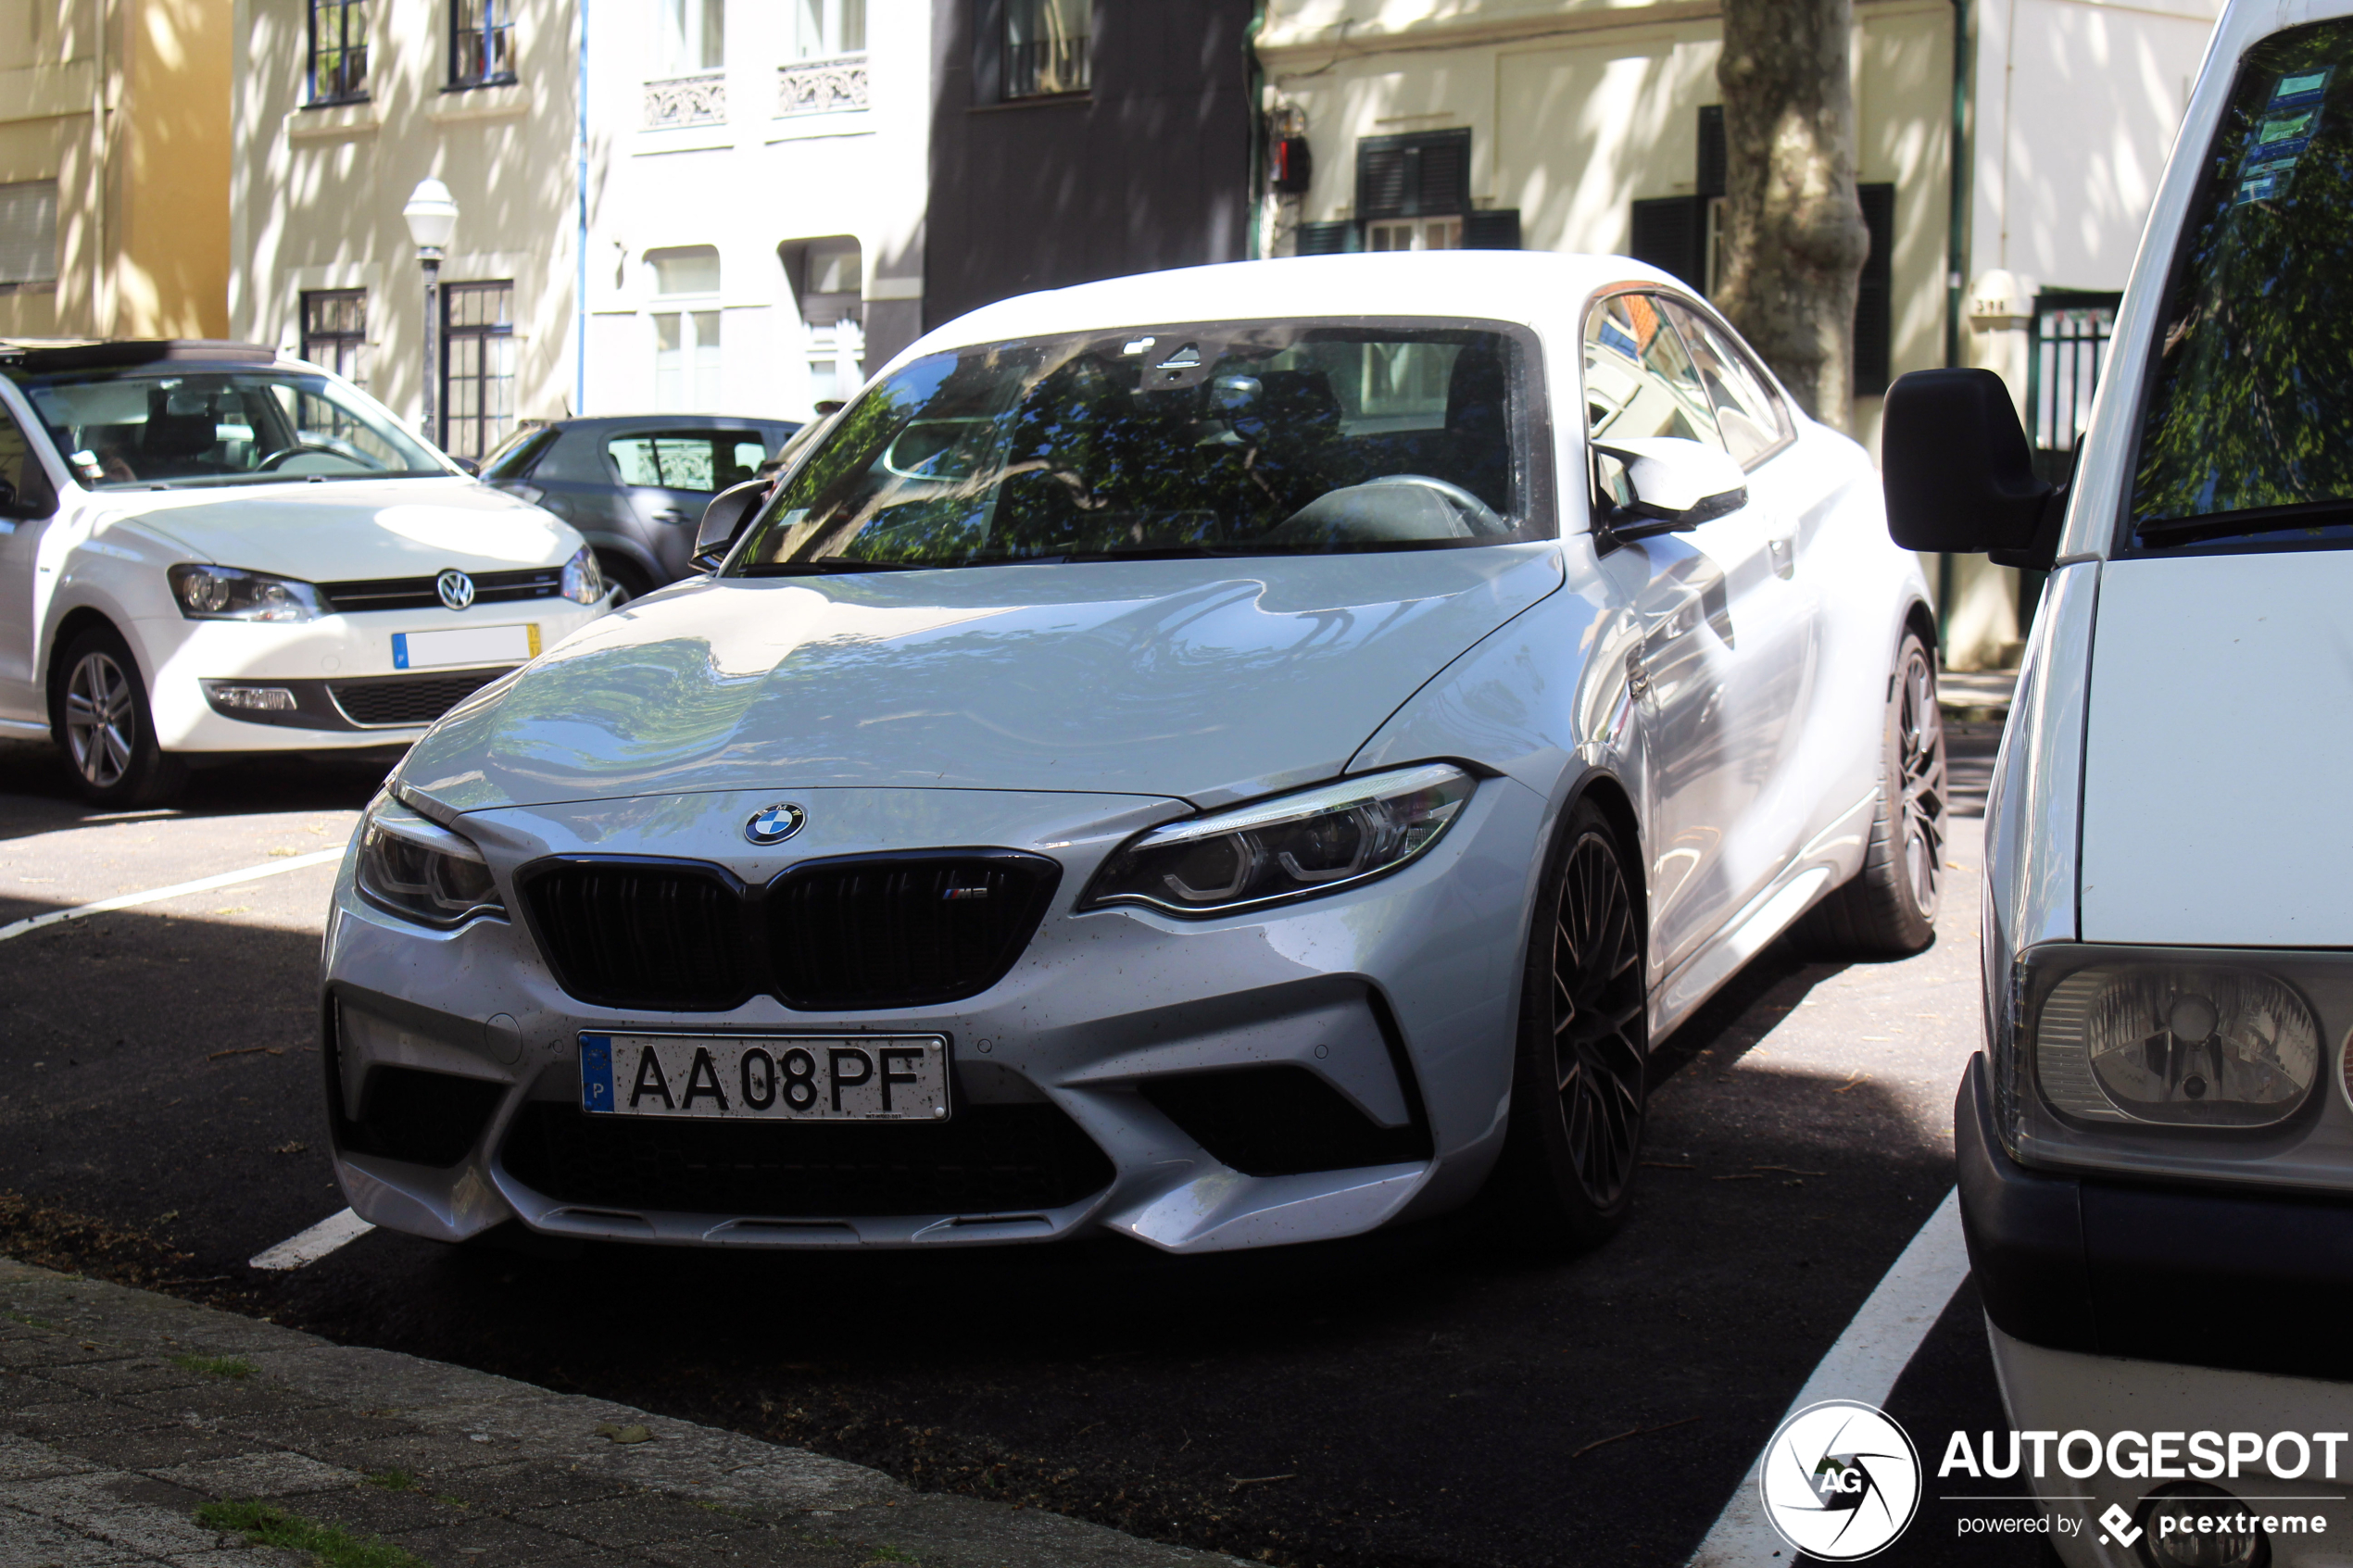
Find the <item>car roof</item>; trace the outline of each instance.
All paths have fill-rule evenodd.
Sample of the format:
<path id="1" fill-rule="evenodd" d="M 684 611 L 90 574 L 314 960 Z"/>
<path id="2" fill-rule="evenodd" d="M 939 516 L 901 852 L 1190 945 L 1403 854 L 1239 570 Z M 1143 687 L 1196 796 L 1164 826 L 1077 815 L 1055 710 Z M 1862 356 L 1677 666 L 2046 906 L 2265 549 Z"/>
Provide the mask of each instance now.
<path id="1" fill-rule="evenodd" d="M 927 333 L 906 352 L 912 355 L 953 346 L 1045 334 L 1198 321 L 1365 317 L 1498 320 L 1532 326 L 1561 318 L 1598 289 L 1623 282 L 1656 283 L 1687 292 L 1687 286 L 1661 270 L 1626 257 L 1536 251 L 1455 250 L 1349 254 L 1218 264 L 1128 276 L 1016 296 L 980 307 Z"/>
<path id="2" fill-rule="evenodd" d="M 195 363 L 267 365 L 277 362 L 277 349 L 267 345 L 226 340 L 0 340 L 0 368 L 34 374 L 99 369 L 117 369 L 160 363 Z"/>

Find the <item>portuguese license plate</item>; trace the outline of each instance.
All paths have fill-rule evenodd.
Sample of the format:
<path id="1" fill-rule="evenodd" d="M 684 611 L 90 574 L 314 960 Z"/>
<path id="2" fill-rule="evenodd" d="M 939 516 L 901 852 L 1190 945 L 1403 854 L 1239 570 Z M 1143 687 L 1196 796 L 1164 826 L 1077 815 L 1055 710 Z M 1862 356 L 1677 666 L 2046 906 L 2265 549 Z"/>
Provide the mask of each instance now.
<path id="1" fill-rule="evenodd" d="M 536 657 L 542 649 L 538 624 L 525 623 L 396 633 L 392 635 L 393 668 L 401 671 L 438 667 L 522 663 Z"/>
<path id="2" fill-rule="evenodd" d="M 590 1113 L 687 1118 L 788 1121 L 941 1121 L 950 1117 L 948 1040 L 938 1035 L 771 1036 L 611 1034 L 580 1035 L 581 1107 Z"/>

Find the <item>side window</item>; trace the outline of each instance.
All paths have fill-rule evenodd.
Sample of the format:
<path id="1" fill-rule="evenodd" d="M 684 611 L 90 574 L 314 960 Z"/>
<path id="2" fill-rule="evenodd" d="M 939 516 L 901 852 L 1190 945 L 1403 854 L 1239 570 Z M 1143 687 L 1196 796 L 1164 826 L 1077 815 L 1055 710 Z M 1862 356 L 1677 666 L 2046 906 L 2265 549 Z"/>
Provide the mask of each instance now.
<path id="1" fill-rule="evenodd" d="M 1696 366 L 1652 295 L 1623 293 L 1597 302 L 1589 315 L 1585 337 L 1585 378 L 1590 435 L 1595 440 L 1666 436 L 1698 441 L 1721 449 L 1725 445 L 1708 393 Z M 1623 481 L 1623 465 L 1598 450 L 1593 456 L 1600 489 L 1624 505 L 1632 498 Z"/>
<path id="2" fill-rule="evenodd" d="M 1743 350 L 1727 333 L 1680 301 L 1665 301 L 1667 312 L 1687 344 L 1715 408 L 1727 449 L 1745 467 L 1752 467 L 1793 438 L 1793 425 L 1784 406 Z"/>
<path id="3" fill-rule="evenodd" d="M 736 432 L 638 434 L 609 441 L 608 451 L 623 484 L 711 493 L 751 477 L 766 456 L 764 444 L 756 434 Z"/>
<path id="4" fill-rule="evenodd" d="M 0 483 L 5 483 L 11 492 L 6 515 L 44 515 L 55 507 L 55 494 L 45 471 L 27 435 L 5 408 L 0 408 Z"/>

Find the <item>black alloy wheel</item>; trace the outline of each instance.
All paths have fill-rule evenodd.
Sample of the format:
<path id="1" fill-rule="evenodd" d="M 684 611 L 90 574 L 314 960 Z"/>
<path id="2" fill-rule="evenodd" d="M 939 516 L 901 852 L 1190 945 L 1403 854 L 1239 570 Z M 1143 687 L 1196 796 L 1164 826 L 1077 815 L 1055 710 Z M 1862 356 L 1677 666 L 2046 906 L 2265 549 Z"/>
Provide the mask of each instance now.
<path id="1" fill-rule="evenodd" d="M 1792 931 L 1793 941 L 1809 955 L 1831 960 L 1895 958 L 1919 952 L 1932 940 L 1944 878 L 1947 814 L 1946 747 L 1936 692 L 1936 666 L 1926 644 L 1917 633 L 1906 633 L 1887 686 L 1883 742 L 1883 771 L 1871 834 L 1862 866 L 1852 879 L 1822 898 Z"/>
<path id="2" fill-rule="evenodd" d="M 1548 1250 L 1583 1250 L 1608 1237 L 1622 1222 L 1645 1127 L 1648 1049 L 1644 924 L 1615 830 L 1591 803 L 1579 803 L 1561 830 L 1540 896 L 1529 940 L 1507 1144 L 1497 1175 L 1498 1194 L 1516 1241 Z"/>

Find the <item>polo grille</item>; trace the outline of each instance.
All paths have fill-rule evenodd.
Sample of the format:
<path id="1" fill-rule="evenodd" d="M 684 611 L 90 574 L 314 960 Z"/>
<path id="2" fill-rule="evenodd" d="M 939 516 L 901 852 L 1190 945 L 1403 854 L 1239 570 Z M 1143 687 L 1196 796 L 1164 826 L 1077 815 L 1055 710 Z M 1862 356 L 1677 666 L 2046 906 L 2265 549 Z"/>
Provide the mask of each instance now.
<path id="1" fill-rule="evenodd" d="M 696 1121 L 586 1114 L 569 1105 L 537 1100 L 523 1107 L 508 1136 L 501 1160 L 509 1173 L 555 1201 L 629 1210 L 799 1219 L 998 1213 L 1050 1210 L 1076 1203 L 1108 1185 L 1115 1173 L 1106 1155 L 1059 1108 L 1045 1104 L 968 1105 L 944 1123 L 865 1124 Z"/>
<path id="2" fill-rule="evenodd" d="M 743 888 L 717 868 L 696 863 L 615 859 L 561 859 L 524 870 L 525 900 L 549 966 L 569 994 L 598 1006 L 672 1011 L 725 1011 L 763 991 L 799 1010 L 833 1011 L 928 1006 L 978 994 L 1002 978 L 1034 934 L 1060 877 L 1056 861 L 1008 849 L 850 857 L 809 862 L 787 871 L 765 888 Z"/>
<path id="3" fill-rule="evenodd" d="M 333 611 L 339 613 L 442 607 L 436 589 L 436 574 L 419 577 L 337 582 L 318 584 Z M 553 597 L 560 594 L 561 568 L 550 567 L 474 574 L 475 605 Z"/>
<path id="4" fill-rule="evenodd" d="M 435 721 L 463 699 L 502 675 L 506 671 L 494 670 L 405 679 L 329 683 L 329 691 L 338 709 L 353 724 L 367 727 L 400 727 L 424 725 Z"/>

